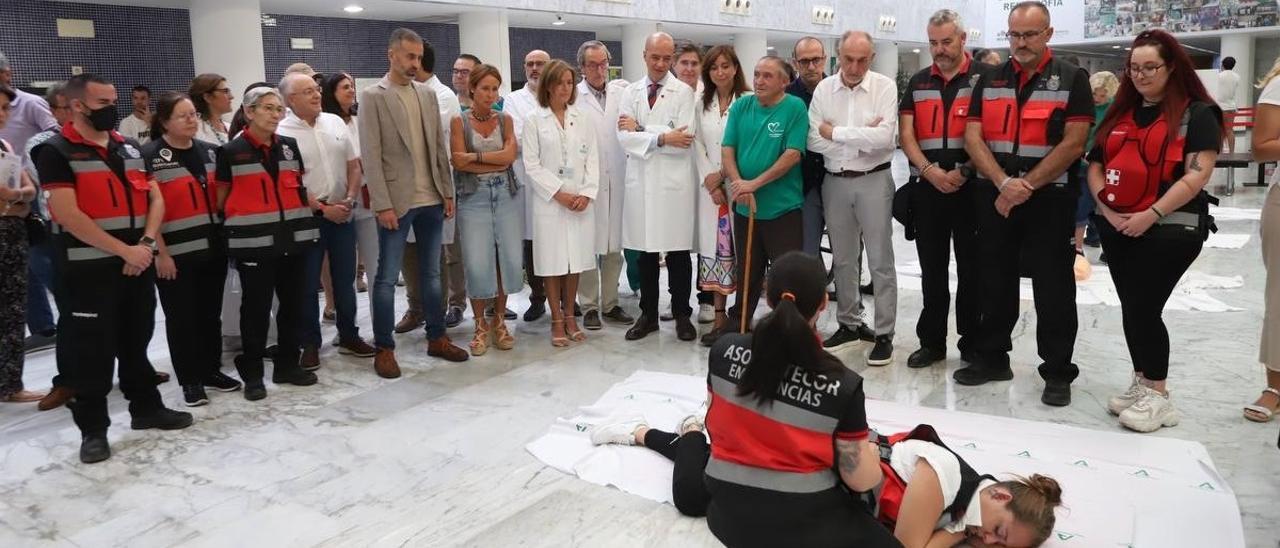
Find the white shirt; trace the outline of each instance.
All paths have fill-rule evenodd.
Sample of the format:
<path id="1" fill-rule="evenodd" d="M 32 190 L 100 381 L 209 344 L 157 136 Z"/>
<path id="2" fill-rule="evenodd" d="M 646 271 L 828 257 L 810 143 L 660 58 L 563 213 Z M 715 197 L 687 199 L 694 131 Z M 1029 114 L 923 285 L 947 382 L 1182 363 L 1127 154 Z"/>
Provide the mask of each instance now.
<path id="1" fill-rule="evenodd" d="M 200 120 L 199 129 L 196 138 L 200 140 L 208 142 L 215 145 L 224 145 L 230 140 L 228 134 L 224 132 L 216 130 L 210 122 L 205 120 Z M 224 119 L 224 127 L 227 127 Z"/>
<path id="2" fill-rule="evenodd" d="M 453 90 L 443 84 L 434 74 L 431 78 L 423 83 L 436 93 L 442 123 L 445 135 L 445 146 L 448 147 L 450 143 L 449 138 L 452 120 L 461 115 L 461 107 L 457 96 Z"/>
<path id="3" fill-rule="evenodd" d="M 359 152 L 350 136 L 350 132 L 345 122 L 337 115 L 320 112 L 314 126 L 309 125 L 291 110 L 278 126 L 277 133 L 295 139 L 302 157 L 305 170 L 302 181 L 311 196 L 331 202 L 346 200 L 347 172 L 347 162 L 359 158 Z"/>
<path id="4" fill-rule="evenodd" d="M 904 440 L 894 445 L 889 464 L 902 480 L 909 484 L 914 473 L 918 460 L 923 458 L 932 467 L 938 478 L 943 497 L 943 508 L 949 507 L 954 503 L 962 482 L 959 462 L 955 455 L 941 446 L 922 440 Z M 983 479 L 979 484 L 973 495 L 965 512 L 960 520 L 952 521 L 949 514 L 944 514 L 939 518 L 938 527 L 952 533 L 964 531 L 967 526 L 982 526 L 980 494 L 982 490 L 997 483 L 989 479 Z"/>
<path id="5" fill-rule="evenodd" d="M 1225 111 L 1237 110 L 1236 98 L 1240 84 L 1240 78 L 1238 74 L 1231 70 L 1223 70 L 1218 73 L 1218 86 L 1216 99 L 1221 109 Z"/>
<path id="6" fill-rule="evenodd" d="M 512 117 L 515 135 L 522 136 L 524 125 L 529 117 L 539 108 L 534 91 L 530 83 L 526 86 L 506 96 L 503 102 L 503 112 Z M 517 157 L 513 165 L 513 171 L 523 186 L 527 187 L 529 183 L 523 160 L 523 144 L 519 138 L 517 144 Z M 533 231 L 533 218 L 530 205 L 525 192 L 520 194 L 517 199 L 522 201 L 521 209 L 525 216 L 525 229 L 524 236 L 526 240 L 532 239 Z"/>
<path id="7" fill-rule="evenodd" d="M 118 132 L 122 135 L 137 140 L 139 144 L 146 144 L 150 139 L 150 124 L 146 121 L 138 117 L 136 112 L 131 114 L 120 122 Z"/>
<path id="8" fill-rule="evenodd" d="M 809 110 L 810 129 L 807 149 L 823 154 L 827 171 L 866 171 L 891 160 L 896 144 L 895 140 L 898 118 L 898 94 L 895 80 L 878 73 L 868 71 L 861 82 L 853 88 L 846 87 L 838 73 L 823 79 L 815 88 Z M 823 122 L 830 123 L 833 127 L 831 141 L 820 136 L 820 127 Z M 867 126 L 877 117 L 881 118 L 880 123 L 872 128 Z"/>

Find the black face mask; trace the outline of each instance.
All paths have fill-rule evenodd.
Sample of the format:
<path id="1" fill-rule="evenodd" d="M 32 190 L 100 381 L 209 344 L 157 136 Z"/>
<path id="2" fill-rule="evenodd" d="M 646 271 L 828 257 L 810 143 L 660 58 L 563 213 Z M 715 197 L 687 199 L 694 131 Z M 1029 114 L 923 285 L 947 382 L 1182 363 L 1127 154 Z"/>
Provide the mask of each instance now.
<path id="1" fill-rule="evenodd" d="M 108 105 L 95 110 L 90 110 L 87 116 L 92 126 L 99 131 L 108 131 L 115 128 L 119 118 L 116 105 Z"/>

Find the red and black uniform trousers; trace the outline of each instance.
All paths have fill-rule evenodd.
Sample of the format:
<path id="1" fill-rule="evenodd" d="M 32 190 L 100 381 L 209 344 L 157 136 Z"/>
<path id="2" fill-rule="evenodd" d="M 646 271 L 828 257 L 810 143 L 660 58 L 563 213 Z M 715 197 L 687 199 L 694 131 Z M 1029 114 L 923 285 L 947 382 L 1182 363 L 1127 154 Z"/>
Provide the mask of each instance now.
<path id="1" fill-rule="evenodd" d="M 966 461 L 944 444 L 936 430 L 930 425 L 922 424 L 910 431 L 887 436 L 875 434 L 872 441 L 878 445 L 880 452 L 881 483 L 871 491 L 860 495 L 885 527 L 892 531 L 895 527 L 908 484 L 898 474 L 890 464 L 894 445 L 904 440 L 915 440 L 928 442 L 941 447 L 952 453 L 958 461 L 961 475 L 961 483 L 952 504 L 944 508 L 941 516 L 952 522 L 960 521 L 969 507 L 973 497 L 978 494 L 978 488 L 984 480 L 997 481 L 994 477 L 977 473 Z"/>
<path id="2" fill-rule="evenodd" d="M 86 244 L 61 227 L 57 218 L 53 219 L 58 273 L 53 290 L 59 311 L 56 355 L 59 370 L 76 395 L 67 404 L 82 434 L 104 434 L 110 424 L 106 398 L 111 389 L 117 361 L 120 388 L 128 402 L 131 416 L 147 416 L 164 406 L 155 384 L 155 372 L 146 354 L 154 329 L 155 293 L 153 267 L 136 276 L 124 275 L 125 261 L 111 253 Z M 68 124 L 61 132 L 32 151 L 43 186 L 48 190 L 73 189 L 77 207 L 107 234 L 127 245 L 134 245 L 143 237 L 148 209 L 148 182 L 137 143 L 112 132 L 105 148 L 84 139 Z"/>
<path id="3" fill-rule="evenodd" d="M 1038 371 L 1045 380 L 1072 382 L 1080 370 L 1071 360 L 1078 327 L 1074 270 L 1074 218 L 1080 185 L 1078 167 L 1073 163 L 1004 217 L 995 208 L 1000 181 L 973 180 L 977 210 L 981 291 L 981 324 L 976 365 L 993 369 L 1008 369 L 1012 333 L 1020 314 L 1019 279 L 1023 276 L 1032 278 L 1037 327 L 1036 338 L 1041 363 Z M 1029 172 L 1061 142 L 1067 122 L 1093 122 L 1094 114 L 1086 71 L 1047 54 L 1034 73 L 1027 72 L 1013 59 L 982 78 L 974 88 L 969 120 L 981 122 L 984 140 L 1008 176 L 1018 178 Z"/>
<path id="4" fill-rule="evenodd" d="M 943 193 L 921 176 L 917 166 L 911 166 L 909 180 L 902 198 L 910 201 L 915 239 L 922 272 L 923 307 L 915 329 L 922 347 L 945 352 L 950 304 L 949 269 L 953 245 L 957 270 L 956 319 L 959 351 L 966 354 L 976 347 L 980 316 L 980 291 L 976 212 L 974 184 L 969 180 L 954 193 Z M 913 127 L 916 140 L 927 161 L 937 165 L 932 170 L 942 173 L 966 166 L 970 160 L 963 145 L 973 86 L 981 76 L 981 65 L 966 58 L 958 73 L 947 81 L 935 65 L 920 71 L 911 79 L 900 103 L 900 114 L 913 116 Z"/>
<path id="5" fill-rule="evenodd" d="M 1096 216 L 1095 221 L 1121 306 L 1123 328 L 1134 371 L 1149 380 L 1157 381 L 1167 379 L 1170 350 L 1169 334 L 1162 317 L 1164 307 L 1181 277 L 1199 255 L 1205 238 L 1214 227 L 1207 207 L 1217 200 L 1202 192 L 1177 211 L 1168 212 L 1141 236 L 1135 238 L 1120 233 L 1104 218 Z M 1097 200 L 1119 213 L 1138 213 L 1146 210 L 1183 176 L 1187 153 L 1218 149 L 1221 132 L 1221 111 L 1214 105 L 1194 103 L 1187 106 L 1179 127 L 1170 129 L 1159 107 L 1144 107 L 1122 116 L 1107 136 L 1098 136 L 1098 144 L 1089 156 L 1089 161 L 1103 163 L 1104 186 L 1096 195 Z"/>
<path id="6" fill-rule="evenodd" d="M 173 258 L 177 271 L 176 279 L 157 279 L 156 283 L 166 320 L 165 327 L 172 362 L 180 384 L 199 385 L 220 369 L 222 352 L 221 327 L 222 292 L 227 274 L 225 247 L 222 243 L 213 182 L 217 146 L 198 140 L 188 149 L 179 149 L 171 146 L 162 138 L 150 142 L 143 147 L 142 153 L 149 176 L 157 183 L 165 202 L 165 213 L 161 232 L 168 254 Z"/>
<path id="7" fill-rule="evenodd" d="M 228 256 L 235 260 L 242 287 L 241 318 L 243 353 L 236 358 L 237 371 L 247 385 L 261 384 L 263 377 L 263 362 L 273 298 L 279 301 L 276 317 L 278 352 L 274 358 L 275 376 L 299 368 L 304 299 L 317 297 L 305 294 L 305 256 L 319 238 L 318 220 L 309 207 L 306 191 L 300 182 L 304 168 L 296 141 L 286 136 L 273 136 L 270 143 L 260 143 L 247 131 L 218 150 L 216 181 L 230 188 L 224 207 L 224 231 Z"/>

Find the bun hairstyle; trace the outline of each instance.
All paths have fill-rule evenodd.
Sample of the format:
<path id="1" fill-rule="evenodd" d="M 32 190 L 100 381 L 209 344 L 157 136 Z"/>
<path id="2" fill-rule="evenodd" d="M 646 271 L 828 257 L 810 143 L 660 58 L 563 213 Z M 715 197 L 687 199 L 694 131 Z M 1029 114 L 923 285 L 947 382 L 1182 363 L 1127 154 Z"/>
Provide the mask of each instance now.
<path id="1" fill-rule="evenodd" d="M 1018 477 L 1014 480 L 1001 482 L 996 485 L 1010 492 L 1011 499 L 1006 506 L 1016 520 L 1031 527 L 1034 533 L 1032 546 L 1039 546 L 1049 537 L 1056 523 L 1055 508 L 1062 504 L 1062 489 L 1056 480 L 1050 477 L 1034 473 L 1030 478 Z"/>
<path id="2" fill-rule="evenodd" d="M 767 280 L 767 300 L 773 310 L 758 322 L 753 332 L 751 366 L 747 368 L 739 384 L 738 393 L 742 396 L 753 396 L 761 406 L 770 403 L 776 396 L 778 386 L 792 365 L 816 373 L 828 373 L 842 366 L 839 361 L 824 350 L 810 324 L 810 319 L 814 317 L 826 301 L 826 271 L 822 260 L 799 251 L 791 251 L 778 258 L 770 267 Z"/>

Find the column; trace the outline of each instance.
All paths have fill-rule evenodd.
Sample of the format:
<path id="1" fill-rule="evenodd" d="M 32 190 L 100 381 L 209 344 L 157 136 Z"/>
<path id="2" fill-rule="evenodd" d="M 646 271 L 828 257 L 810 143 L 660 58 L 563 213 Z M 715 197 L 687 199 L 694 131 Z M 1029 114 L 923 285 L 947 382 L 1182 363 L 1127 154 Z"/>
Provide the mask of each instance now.
<path id="1" fill-rule="evenodd" d="M 499 69 L 503 82 L 500 92 L 505 95 L 511 91 L 512 71 L 510 59 L 509 26 L 508 13 L 504 10 L 484 10 L 459 13 L 459 35 L 460 51 L 474 55 L 481 59 L 484 63 L 492 65 Z"/>
<path id="2" fill-rule="evenodd" d="M 898 47 L 896 42 L 884 39 L 875 39 L 875 57 L 872 64 L 871 70 L 886 76 L 896 81 L 899 61 L 898 56 Z"/>
<path id="3" fill-rule="evenodd" d="M 918 55 L 919 63 L 918 67 L 921 69 L 928 67 L 933 64 L 933 58 L 927 46 L 925 47 L 921 47 Z"/>
<path id="4" fill-rule="evenodd" d="M 235 103 L 239 102 L 240 92 L 250 83 L 262 81 L 273 82 L 278 81 L 279 75 L 273 75 L 276 79 L 268 78 L 265 72 L 264 47 L 261 25 L 261 10 L 259 0 L 220 0 L 216 2 L 191 2 L 189 11 L 195 73 L 216 73 L 223 76 L 234 93 Z"/>
<path id="5" fill-rule="evenodd" d="M 754 70 L 755 65 L 760 59 L 768 54 L 767 33 L 763 30 L 744 30 L 733 35 L 733 46 L 745 73 L 745 77 L 749 79 Z M 779 52 L 784 58 L 790 57 L 790 48 L 787 48 L 785 53 Z"/>
<path id="6" fill-rule="evenodd" d="M 614 55 L 620 55 L 623 71 L 623 78 L 629 82 L 633 82 L 643 79 L 647 73 L 643 55 L 645 42 L 649 36 L 658 30 L 656 22 L 636 22 L 623 25 L 622 50 Z"/>

